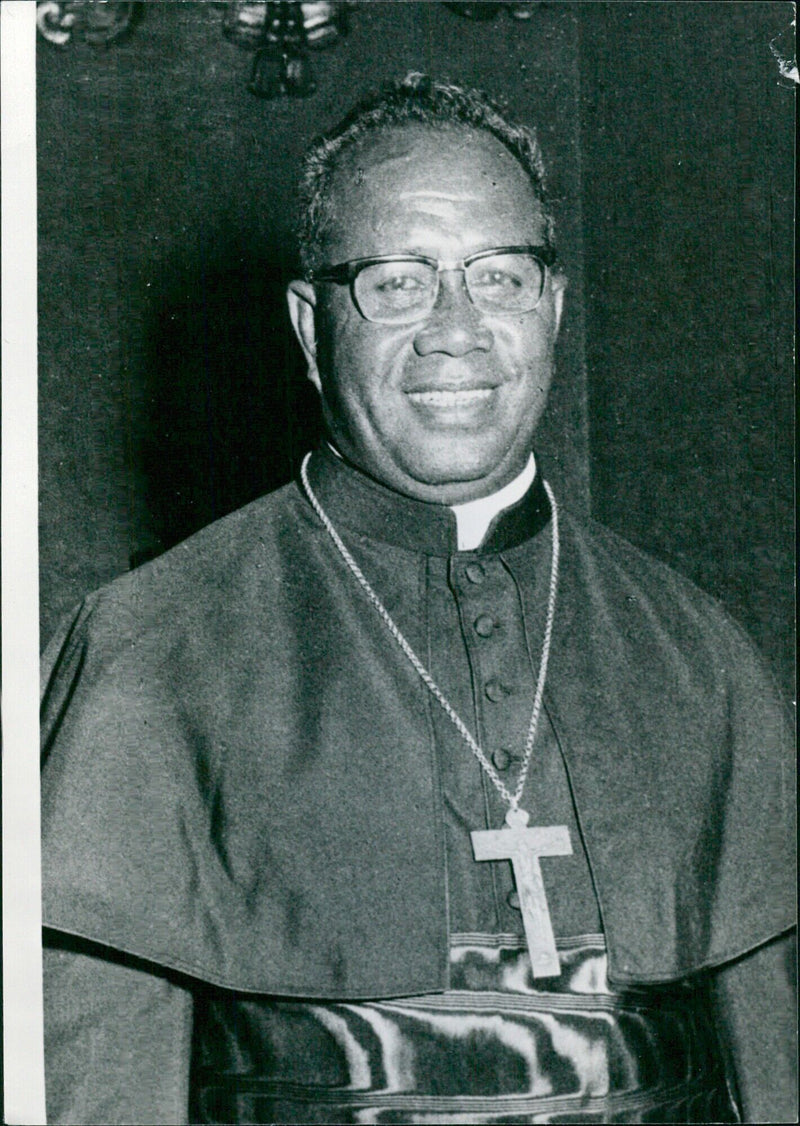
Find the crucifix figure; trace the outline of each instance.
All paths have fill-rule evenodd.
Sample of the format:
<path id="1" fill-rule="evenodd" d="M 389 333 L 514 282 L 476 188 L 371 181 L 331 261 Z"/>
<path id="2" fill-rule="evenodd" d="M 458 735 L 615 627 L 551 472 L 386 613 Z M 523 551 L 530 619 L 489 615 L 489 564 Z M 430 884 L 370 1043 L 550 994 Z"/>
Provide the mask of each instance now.
<path id="1" fill-rule="evenodd" d="M 528 827 L 529 815 L 523 810 L 511 808 L 506 815 L 506 826 L 497 830 L 477 830 L 470 833 L 476 861 L 510 859 L 519 897 L 525 934 L 534 978 L 558 976 L 561 971 L 541 872 L 540 857 L 545 856 L 570 855 L 572 850 L 568 826 Z"/>

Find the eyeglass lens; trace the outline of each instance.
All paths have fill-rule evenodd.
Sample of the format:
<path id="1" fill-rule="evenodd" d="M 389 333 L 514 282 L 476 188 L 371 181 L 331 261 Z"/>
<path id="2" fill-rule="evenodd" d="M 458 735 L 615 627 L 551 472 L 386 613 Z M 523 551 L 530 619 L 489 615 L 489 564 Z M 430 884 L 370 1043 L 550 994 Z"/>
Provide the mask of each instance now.
<path id="1" fill-rule="evenodd" d="M 367 319 L 385 323 L 409 323 L 427 316 L 433 308 L 438 294 L 439 276 L 437 268 L 429 263 L 412 258 L 405 260 L 370 264 L 359 271 L 353 284 L 353 293 L 358 307 Z M 506 314 L 531 311 L 541 299 L 545 277 L 545 267 L 532 254 L 516 252 L 485 256 L 472 261 L 464 270 L 466 287 L 473 304 L 482 311 Z"/>

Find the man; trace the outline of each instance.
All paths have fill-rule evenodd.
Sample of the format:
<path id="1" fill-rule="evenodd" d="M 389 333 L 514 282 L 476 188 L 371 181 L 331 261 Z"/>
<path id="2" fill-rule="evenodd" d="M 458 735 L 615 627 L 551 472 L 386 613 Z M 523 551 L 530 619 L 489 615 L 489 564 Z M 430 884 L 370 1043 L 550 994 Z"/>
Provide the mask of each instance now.
<path id="1" fill-rule="evenodd" d="M 301 480 L 235 513 L 88 599 L 48 650 L 43 707 L 48 1118 L 65 1122 L 775 1121 L 794 1116 L 791 981 L 790 777 L 781 707 L 752 647 L 717 605 L 685 581 L 605 531 L 572 521 L 542 480 L 530 447 L 546 401 L 564 295 L 536 138 L 474 94 L 414 77 L 356 111 L 308 154 L 301 247 L 305 277 L 289 286 L 289 311 L 323 407 L 328 441 L 304 463 Z"/>

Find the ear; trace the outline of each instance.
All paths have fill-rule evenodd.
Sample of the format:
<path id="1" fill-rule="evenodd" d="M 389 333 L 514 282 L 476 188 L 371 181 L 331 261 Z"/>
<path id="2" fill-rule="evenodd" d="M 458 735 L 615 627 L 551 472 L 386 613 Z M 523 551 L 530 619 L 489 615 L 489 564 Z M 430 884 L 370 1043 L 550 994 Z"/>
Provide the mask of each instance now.
<path id="1" fill-rule="evenodd" d="M 293 280 L 289 285 L 287 291 L 287 300 L 291 322 L 308 364 L 308 378 L 320 392 L 321 384 L 316 357 L 316 293 L 312 284 L 303 280 Z"/>
<path id="2" fill-rule="evenodd" d="M 560 326 L 563 311 L 565 294 L 567 286 L 567 279 L 565 274 L 557 273 L 552 276 L 553 298 L 555 316 L 554 337 L 557 336 Z"/>

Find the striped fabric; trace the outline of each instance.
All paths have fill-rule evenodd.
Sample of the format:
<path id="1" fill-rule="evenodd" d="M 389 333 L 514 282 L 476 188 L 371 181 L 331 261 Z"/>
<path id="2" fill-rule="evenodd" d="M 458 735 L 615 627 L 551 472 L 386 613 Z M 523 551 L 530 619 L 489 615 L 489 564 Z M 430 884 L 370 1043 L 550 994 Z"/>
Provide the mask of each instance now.
<path id="1" fill-rule="evenodd" d="M 207 1123 L 389 1123 L 738 1122 L 723 1072 L 705 994 L 701 983 L 617 992 L 608 986 L 603 936 L 586 936 L 558 942 L 563 974 L 558 978 L 533 980 L 527 953 L 516 936 L 458 935 L 451 937 L 451 988 L 443 994 L 364 1002 L 275 1001 L 212 990 L 205 999 L 204 1041 L 198 1045 L 195 1077 L 196 1121 Z"/>

